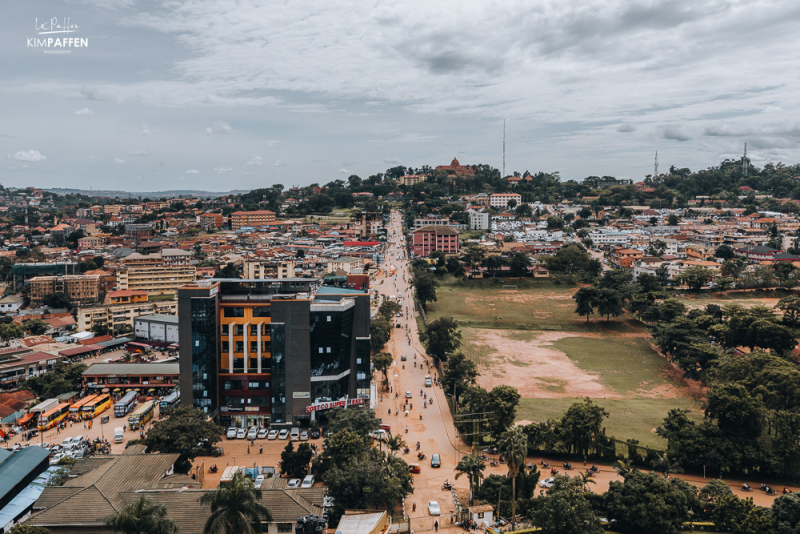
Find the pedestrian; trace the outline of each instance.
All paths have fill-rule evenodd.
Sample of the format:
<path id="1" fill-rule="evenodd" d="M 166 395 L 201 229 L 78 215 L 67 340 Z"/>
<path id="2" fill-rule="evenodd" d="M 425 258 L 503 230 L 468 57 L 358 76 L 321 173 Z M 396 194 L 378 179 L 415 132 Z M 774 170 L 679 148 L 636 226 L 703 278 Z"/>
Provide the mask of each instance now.
<path id="1" fill-rule="evenodd" d="M 416 502 L 413 502 L 412 505 L 412 512 L 415 512 L 416 510 Z"/>
<path id="2" fill-rule="evenodd" d="M 251 439 L 251 446 L 254 446 L 254 439 Z"/>
<path id="3" fill-rule="evenodd" d="M 263 445 L 260 445 L 259 450 L 259 454 L 262 454 L 263 452 Z"/>
<path id="4" fill-rule="evenodd" d="M 250 452 L 250 446 L 248 446 L 247 449 L 247 453 L 249 456 Z"/>
<path id="5" fill-rule="evenodd" d="M 434 526 L 435 531 L 438 532 L 439 525 L 438 521 L 435 521 Z"/>
<path id="6" fill-rule="evenodd" d="M 87 427 L 85 420 L 83 424 L 85 430 Z"/>

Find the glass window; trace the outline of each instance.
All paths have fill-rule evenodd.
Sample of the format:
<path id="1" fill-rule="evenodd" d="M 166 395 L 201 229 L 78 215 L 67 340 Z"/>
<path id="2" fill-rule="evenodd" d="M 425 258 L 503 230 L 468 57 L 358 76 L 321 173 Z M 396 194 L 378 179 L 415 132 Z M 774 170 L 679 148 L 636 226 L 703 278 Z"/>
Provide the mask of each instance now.
<path id="1" fill-rule="evenodd" d="M 221 401 L 221 405 L 231 408 L 235 408 L 239 407 L 244 406 L 245 402 L 245 398 L 241 396 L 222 396 Z"/>
<path id="2" fill-rule="evenodd" d="M 240 353 L 244 352 L 244 342 L 242 341 L 236 341 L 235 344 L 234 352 L 239 353 Z"/>
<path id="3" fill-rule="evenodd" d="M 227 341 L 223 341 L 221 350 L 223 354 L 227 354 L 229 351 L 229 342 Z"/>
<path id="4" fill-rule="evenodd" d="M 236 317 L 240 318 L 244 317 L 244 307 L 229 307 L 224 309 L 224 316 L 228 318 L 232 318 Z"/>
<path id="5" fill-rule="evenodd" d="M 258 346 L 258 342 L 257 340 L 255 341 L 250 341 L 250 348 L 249 350 L 251 354 L 256 354 L 257 356 Z"/>
<path id="6" fill-rule="evenodd" d="M 248 387 L 250 389 L 258 389 L 259 387 L 259 382 L 249 382 Z"/>
<path id="7" fill-rule="evenodd" d="M 227 381 L 223 381 L 222 385 L 224 390 L 241 390 L 242 388 L 242 382 L 238 380 L 225 380 Z"/>
<path id="8" fill-rule="evenodd" d="M 261 318 L 264 317 L 271 317 L 271 311 L 269 306 L 257 306 L 252 308 L 252 316 Z"/>
<path id="9" fill-rule="evenodd" d="M 290 523 L 278 523 L 277 526 L 277 531 L 280 532 L 292 532 L 292 524 Z"/>

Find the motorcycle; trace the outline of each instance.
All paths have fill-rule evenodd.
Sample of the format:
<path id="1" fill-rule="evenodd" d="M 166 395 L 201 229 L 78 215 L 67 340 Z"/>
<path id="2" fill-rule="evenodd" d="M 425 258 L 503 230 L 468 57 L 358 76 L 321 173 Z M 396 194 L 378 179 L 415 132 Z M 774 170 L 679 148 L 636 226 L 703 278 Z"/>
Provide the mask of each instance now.
<path id="1" fill-rule="evenodd" d="M 490 464 L 493 467 L 495 467 L 499 465 L 499 462 L 496 460 L 492 460 Z"/>
<path id="2" fill-rule="evenodd" d="M 447 481 L 446 480 L 444 484 L 443 482 L 442 489 L 445 490 L 452 490 L 453 486 L 452 484 L 451 484 Z"/>
<path id="3" fill-rule="evenodd" d="M 416 456 L 418 456 L 418 460 L 424 460 L 426 457 L 425 453 L 421 452 Z"/>
<path id="4" fill-rule="evenodd" d="M 745 485 L 740 489 L 744 492 L 751 492 L 753 491 L 752 487 Z"/>
<path id="5" fill-rule="evenodd" d="M 408 433 L 408 426 L 405 427 L 405 432 Z"/>

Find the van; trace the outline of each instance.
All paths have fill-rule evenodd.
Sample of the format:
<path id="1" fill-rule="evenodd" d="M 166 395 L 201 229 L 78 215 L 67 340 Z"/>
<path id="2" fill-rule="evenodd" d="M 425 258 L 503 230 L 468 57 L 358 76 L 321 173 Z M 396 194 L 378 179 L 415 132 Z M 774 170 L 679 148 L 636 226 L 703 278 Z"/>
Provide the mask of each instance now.
<path id="1" fill-rule="evenodd" d="M 430 376 L 428 375 L 426 375 L 424 379 L 424 383 L 425 387 L 432 387 L 432 380 Z"/>
<path id="2" fill-rule="evenodd" d="M 122 443 L 124 439 L 124 432 L 122 427 L 116 427 L 114 430 L 114 442 L 117 443 Z"/>
<path id="3" fill-rule="evenodd" d="M 301 486 L 301 488 L 310 488 L 313 486 L 314 482 L 314 476 L 312 475 L 307 475 L 303 480 Z"/>

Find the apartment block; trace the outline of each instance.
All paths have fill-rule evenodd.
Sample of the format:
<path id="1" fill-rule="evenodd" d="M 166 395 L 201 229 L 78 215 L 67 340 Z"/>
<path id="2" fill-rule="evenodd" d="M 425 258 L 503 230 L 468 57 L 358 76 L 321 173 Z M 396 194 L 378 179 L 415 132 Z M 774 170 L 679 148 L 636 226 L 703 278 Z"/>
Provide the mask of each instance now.
<path id="1" fill-rule="evenodd" d="M 247 212 L 243 211 L 239 211 L 232 213 L 230 218 L 231 224 L 231 228 L 234 230 L 238 230 L 244 227 L 261 227 L 275 221 L 275 213 L 268 210 L 260 210 L 256 211 L 251 211 Z"/>
<path id="2" fill-rule="evenodd" d="M 117 290 L 145 291 L 152 295 L 175 294 L 182 285 L 194 282 L 196 275 L 196 270 L 194 266 L 143 265 L 130 267 L 117 272 Z"/>
<path id="3" fill-rule="evenodd" d="M 457 254 L 459 251 L 459 232 L 453 228 L 446 226 L 427 226 L 411 232 L 412 236 L 411 244 L 414 255 L 418 257 L 424 256 L 428 256 L 435 251 L 440 251 L 446 254 Z"/>
<path id="4" fill-rule="evenodd" d="M 77 314 L 78 330 L 83 331 L 90 330 L 95 323 L 103 323 L 117 330 L 126 325 L 133 328 L 135 318 L 145 315 L 155 314 L 172 315 L 177 314 L 178 304 L 176 300 L 168 301 L 146 302 L 123 304 L 115 304 L 78 309 Z"/>
<path id="5" fill-rule="evenodd" d="M 243 262 L 243 277 L 247 279 L 278 279 L 280 280 L 294 277 L 294 271 L 296 267 L 296 261 L 247 261 Z"/>
<path id="6" fill-rule="evenodd" d="M 40 306 L 45 296 L 55 293 L 65 293 L 76 305 L 80 306 L 98 302 L 100 298 L 100 285 L 99 276 L 73 275 L 66 276 L 52 276 L 36 277 L 29 280 L 31 302 L 33 306 Z"/>
<path id="7" fill-rule="evenodd" d="M 490 206 L 501 209 L 507 209 L 509 201 L 514 200 L 518 206 L 521 203 L 522 199 L 521 195 L 516 193 L 499 193 L 495 194 L 490 194 Z"/>

